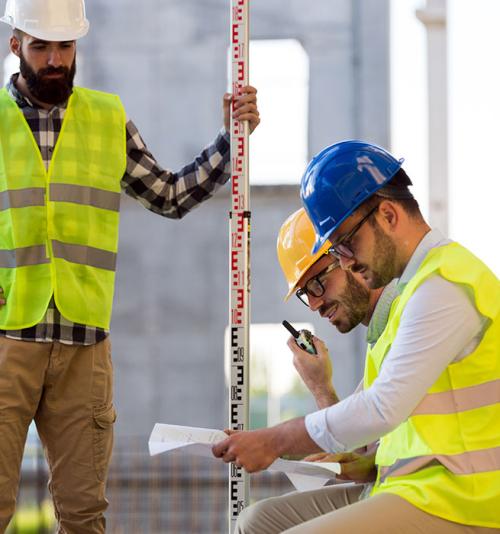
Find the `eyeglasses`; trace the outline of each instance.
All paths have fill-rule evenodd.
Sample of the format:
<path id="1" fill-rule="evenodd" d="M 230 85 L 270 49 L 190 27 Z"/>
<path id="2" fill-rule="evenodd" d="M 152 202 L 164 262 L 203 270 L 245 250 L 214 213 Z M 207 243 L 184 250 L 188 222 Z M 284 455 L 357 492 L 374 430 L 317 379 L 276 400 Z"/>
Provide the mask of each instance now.
<path id="1" fill-rule="evenodd" d="M 325 292 L 325 288 L 322 282 L 327 276 L 330 272 L 339 267 L 338 261 L 334 261 L 323 270 L 315 276 L 308 281 L 303 288 L 299 288 L 295 293 L 299 300 L 309 307 L 308 295 L 315 297 L 321 297 Z"/>
<path id="2" fill-rule="evenodd" d="M 328 251 L 331 255 L 337 259 L 340 259 L 341 257 L 348 258 L 353 258 L 355 254 L 354 253 L 351 247 L 350 242 L 355 234 L 375 211 L 378 209 L 379 205 L 377 205 L 371 210 L 347 233 L 339 238 L 339 239 L 336 243 L 332 245 Z"/>

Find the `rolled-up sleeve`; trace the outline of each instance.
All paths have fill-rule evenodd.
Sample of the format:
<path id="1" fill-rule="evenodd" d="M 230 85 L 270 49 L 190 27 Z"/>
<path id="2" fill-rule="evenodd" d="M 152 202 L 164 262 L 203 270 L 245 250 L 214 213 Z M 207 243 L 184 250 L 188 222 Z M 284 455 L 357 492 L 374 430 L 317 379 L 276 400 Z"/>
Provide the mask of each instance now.
<path id="1" fill-rule="evenodd" d="M 438 276 L 434 276 L 423 283 L 409 300 L 402 314 L 397 335 L 384 361 L 377 378 L 369 389 L 356 392 L 335 405 L 307 416 L 306 427 L 310 436 L 323 450 L 335 452 L 353 450 L 376 440 L 394 429 L 407 419 L 442 373 L 451 362 L 460 360 L 474 350 L 480 340 L 486 322 L 476 309 L 465 289 Z"/>
<path id="2" fill-rule="evenodd" d="M 127 124 L 127 168 L 121 182 L 122 188 L 127 195 L 137 200 L 150 211 L 168 218 L 180 219 L 211 197 L 223 185 L 229 180 L 231 171 L 230 160 L 230 141 L 228 132 L 223 128 L 219 132 L 215 140 L 201 151 L 199 155 L 195 157 L 193 161 L 175 172 L 163 168 L 149 151 L 146 146 L 133 122 L 129 120 Z"/>

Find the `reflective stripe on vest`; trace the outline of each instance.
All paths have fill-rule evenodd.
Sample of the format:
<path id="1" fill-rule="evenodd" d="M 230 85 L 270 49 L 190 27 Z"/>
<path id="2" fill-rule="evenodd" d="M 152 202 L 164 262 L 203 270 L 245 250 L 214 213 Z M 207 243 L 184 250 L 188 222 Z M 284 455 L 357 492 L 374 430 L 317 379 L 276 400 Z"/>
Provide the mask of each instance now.
<path id="1" fill-rule="evenodd" d="M 455 455 L 430 455 L 411 458 L 406 458 L 398 461 L 390 467 L 380 467 L 380 483 L 384 482 L 387 477 L 398 477 L 413 473 L 421 469 L 435 465 L 442 465 L 454 474 L 461 475 L 500 470 L 500 447 L 496 447 L 489 449 L 470 451 Z"/>
<path id="2" fill-rule="evenodd" d="M 52 241 L 52 245 L 54 256 L 72 263 L 91 266 L 110 271 L 115 271 L 117 254 L 107 251 L 91 247 L 64 243 L 57 241 Z"/>
<path id="3" fill-rule="evenodd" d="M 117 254 L 112 252 L 92 247 L 70 244 L 51 240 L 54 257 L 78 264 L 91 266 L 112 271 L 116 271 Z M 0 250 L 0 268 L 13 269 L 20 267 L 50 263 L 50 258 L 47 257 L 45 244 L 11 250 Z"/>
<path id="4" fill-rule="evenodd" d="M 117 257 L 121 180 L 126 169 L 126 116 L 118 96 L 75 87 L 66 109 L 60 133 L 48 169 L 46 169 L 31 129 L 21 111 L 5 89 L 0 90 L 0 235 L 0 286 L 4 289 L 7 305 L 0 307 L 0 330 L 29 328 L 42 320 L 52 295 L 61 314 L 72 322 L 108 329 L 110 324 Z"/>
<path id="5" fill-rule="evenodd" d="M 427 394 L 424 398 L 410 415 L 422 415 L 449 414 L 478 408 L 498 403 L 500 403 L 500 380 L 494 380 L 485 383 L 463 388 L 447 391 Z"/>
<path id="6" fill-rule="evenodd" d="M 46 264 L 50 263 L 50 259 L 47 257 L 45 245 L 37 245 L 35 246 L 27 247 L 11 250 L 0 250 L 0 268 L 10 269 L 14 269 L 18 267 L 22 267 L 35 265 Z"/>
<path id="7" fill-rule="evenodd" d="M 120 194 L 114 192 L 101 190 L 95 188 L 76 185 L 64 184 L 50 184 L 50 200 L 53 201 L 73 203 L 78 204 L 96 207 L 102 209 L 119 212 L 120 208 Z"/>
<path id="8" fill-rule="evenodd" d="M 15 208 L 20 208 L 32 206 L 45 206 L 45 188 L 27 188 L 29 189 L 11 190 L 0 192 L 0 211 Z"/>
<path id="9" fill-rule="evenodd" d="M 428 455 L 398 460 L 390 466 L 384 466 L 380 468 L 380 483 L 390 476 L 393 477 L 407 475 L 429 466 L 441 464 L 455 474 L 470 474 L 476 472 L 482 472 L 500 469 L 500 446 L 473 451 L 467 451 L 461 454 L 449 455 Z M 493 404 L 500 403 L 500 380 L 495 380 L 470 387 L 435 393 L 427 394 L 410 416 L 421 415 L 430 415 L 451 414 L 475 409 Z"/>
<path id="10" fill-rule="evenodd" d="M 120 208 L 120 194 L 113 192 L 100 190 L 95 188 L 68 184 L 50 184 L 50 201 L 56 201 L 74 203 L 91 206 L 118 212 Z M 20 208 L 34 206 L 45 206 L 45 188 L 28 188 L 30 189 L 10 190 L 0 192 L 0 211 L 15 208 Z"/>
<path id="11" fill-rule="evenodd" d="M 467 289 L 479 313 L 489 321 L 475 350 L 459 361 L 449 364 L 405 422 L 381 438 L 377 452 L 378 478 L 371 495 L 386 491 L 396 494 L 429 513 L 457 523 L 494 528 L 500 528 L 498 505 L 500 501 L 500 283 L 494 274 L 470 252 L 455 242 L 431 250 L 392 307 L 386 328 L 375 345 L 368 351 L 365 369 L 364 388 L 369 388 L 376 379 L 386 357 L 397 335 L 400 319 L 408 301 L 421 284 L 430 277 L 438 275 Z"/>

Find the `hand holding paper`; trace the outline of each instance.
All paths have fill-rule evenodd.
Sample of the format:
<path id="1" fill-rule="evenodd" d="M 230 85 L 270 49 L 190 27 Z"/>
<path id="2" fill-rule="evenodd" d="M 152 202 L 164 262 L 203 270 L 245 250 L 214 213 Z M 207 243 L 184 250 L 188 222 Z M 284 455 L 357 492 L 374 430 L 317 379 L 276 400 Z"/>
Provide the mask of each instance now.
<path id="1" fill-rule="evenodd" d="M 178 449 L 183 449 L 186 453 L 213 458 L 212 450 L 215 444 L 222 444 L 229 436 L 220 430 L 161 424 L 156 424 L 149 439 L 149 450 L 151 456 Z M 270 464 L 267 470 L 284 472 L 298 490 L 302 491 L 322 487 L 327 481 L 332 479 L 341 472 L 339 463 L 315 463 L 300 461 L 289 461 L 278 458 Z"/>

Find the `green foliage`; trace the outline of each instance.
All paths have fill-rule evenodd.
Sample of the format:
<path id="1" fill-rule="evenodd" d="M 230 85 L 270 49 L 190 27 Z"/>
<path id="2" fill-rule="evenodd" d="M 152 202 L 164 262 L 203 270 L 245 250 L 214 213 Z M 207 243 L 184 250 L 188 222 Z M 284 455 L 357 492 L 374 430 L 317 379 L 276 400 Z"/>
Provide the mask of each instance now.
<path id="1" fill-rule="evenodd" d="M 56 523 L 52 503 L 47 500 L 42 503 L 41 508 L 34 504 L 28 504 L 18 508 L 7 530 L 7 534 L 48 534 L 53 532 Z"/>

